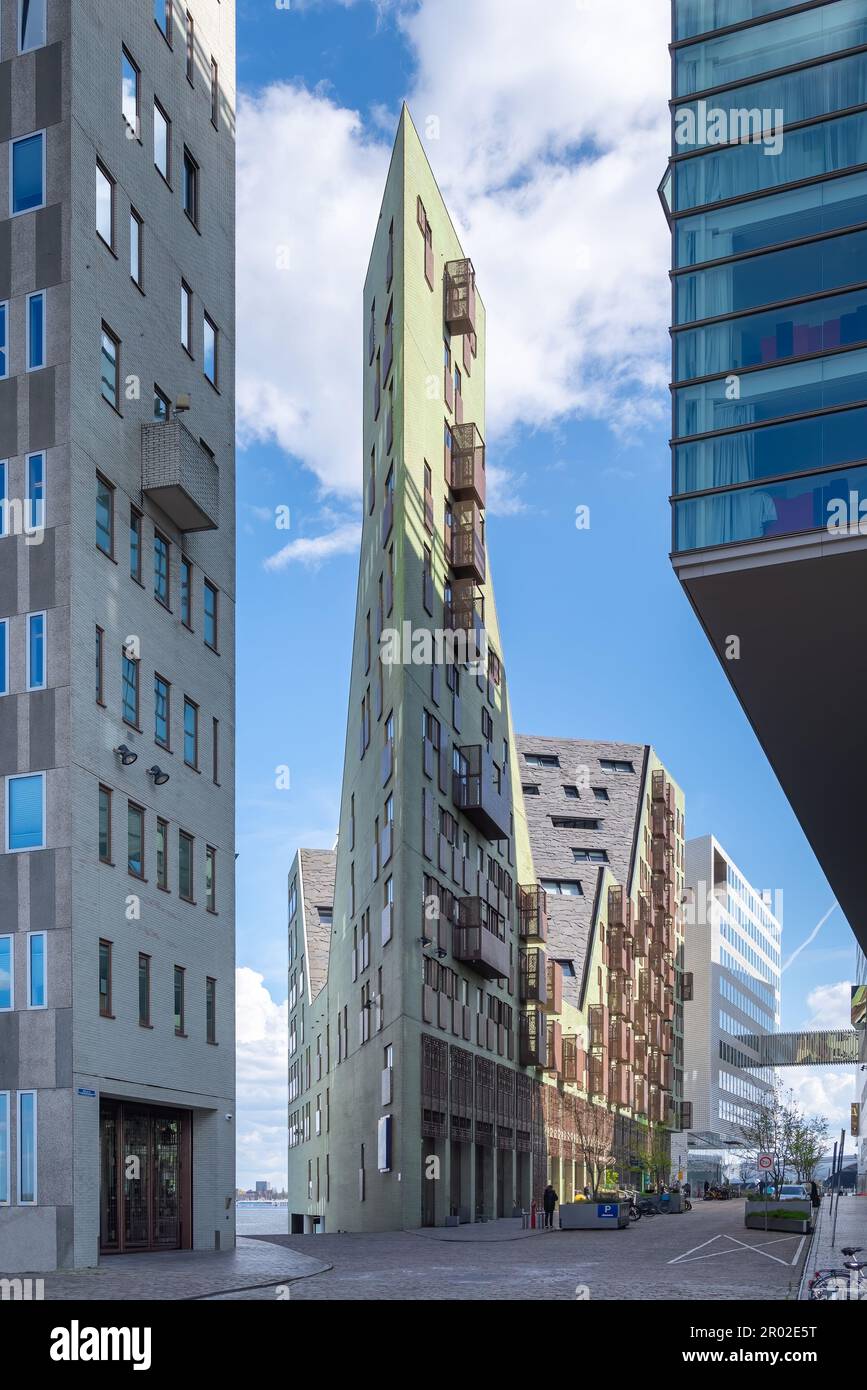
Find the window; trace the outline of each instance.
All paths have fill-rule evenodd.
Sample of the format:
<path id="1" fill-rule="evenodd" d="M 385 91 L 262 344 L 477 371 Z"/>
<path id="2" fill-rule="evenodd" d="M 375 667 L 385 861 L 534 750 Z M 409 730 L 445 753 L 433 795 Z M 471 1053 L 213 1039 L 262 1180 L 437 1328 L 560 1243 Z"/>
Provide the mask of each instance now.
<path id="1" fill-rule="evenodd" d="M 18 1202 L 22 1205 L 37 1205 L 37 1091 L 30 1090 L 18 1092 L 17 1119 L 18 1140 L 17 1138 Z"/>
<path id="2" fill-rule="evenodd" d="M 45 206 L 45 135 L 41 132 L 12 141 L 10 164 L 10 215 L 15 216 Z"/>
<path id="3" fill-rule="evenodd" d="M 130 510 L 129 535 L 130 563 L 130 577 L 141 585 L 142 579 L 142 515 L 134 506 Z"/>
<path id="4" fill-rule="evenodd" d="M 8 622 L 4 618 L 0 623 L 0 697 L 8 694 L 8 670 L 9 666 L 8 653 L 9 648 L 8 639 Z"/>
<path id="5" fill-rule="evenodd" d="M 210 1044 L 216 1044 L 216 982 L 215 978 L 207 977 L 206 982 L 206 1041 Z"/>
<path id="6" fill-rule="evenodd" d="M 104 694 L 104 641 L 105 637 L 104 630 L 96 625 L 95 632 L 95 694 L 96 702 L 101 705 L 105 705 Z"/>
<path id="7" fill-rule="evenodd" d="M 181 344 L 188 354 L 192 357 L 192 292 L 183 280 L 181 284 L 180 305 L 181 316 L 180 320 L 181 328 Z"/>
<path id="8" fill-rule="evenodd" d="M 169 608 L 170 590 L 170 544 L 166 538 L 156 531 L 154 537 L 153 557 L 154 561 L 154 596 L 164 607 Z"/>
<path id="9" fill-rule="evenodd" d="M 203 362 L 204 375 L 216 389 L 218 376 L 218 330 L 206 312 L 204 315 Z"/>
<path id="10" fill-rule="evenodd" d="M 564 785 L 563 789 L 564 795 L 567 799 L 580 799 L 579 791 L 577 786 L 569 785 Z"/>
<path id="11" fill-rule="evenodd" d="M 14 962 L 13 939 L 12 935 L 2 935 L 0 939 L 0 1012 L 12 1011 L 14 1005 Z M 3 1199 L 2 1184 L 0 1181 L 0 1203 Z M 0 1127 L 2 1127 L 2 1116 L 0 1116 Z"/>
<path id="12" fill-rule="evenodd" d="M 524 753 L 524 761 L 530 766 L 540 768 L 558 768 L 560 765 L 558 756 L 554 755 L 531 753 Z"/>
<path id="13" fill-rule="evenodd" d="M 193 870 L 194 864 L 193 837 L 183 831 L 179 831 L 178 852 L 178 890 L 181 898 L 189 902 L 194 902 L 193 887 Z"/>
<path id="14" fill-rule="evenodd" d="M 146 1028 L 151 1026 L 150 1011 L 150 996 L 151 990 L 150 977 L 151 959 L 149 955 L 140 952 L 138 959 L 138 991 L 139 1025 Z"/>
<path id="15" fill-rule="evenodd" d="M 46 663 L 46 612 L 28 615 L 26 634 L 26 655 L 27 687 L 28 691 L 44 690 L 47 684 Z"/>
<path id="16" fill-rule="evenodd" d="M 609 801 L 609 795 L 607 789 L 603 787 L 593 787 L 592 789 L 595 799 L 605 801 Z"/>
<path id="17" fill-rule="evenodd" d="M 129 801 L 128 806 L 128 870 L 131 876 L 144 879 L 144 809 Z"/>
<path id="18" fill-rule="evenodd" d="M 172 38 L 172 0 L 154 0 L 154 16 L 157 26 L 167 41 L 171 46 Z"/>
<path id="19" fill-rule="evenodd" d="M 28 487 L 27 498 L 29 505 L 29 523 L 32 530 L 44 527 L 45 523 L 45 455 L 41 453 L 35 453 L 27 456 L 27 477 Z"/>
<path id="20" fill-rule="evenodd" d="M 183 625 L 192 631 L 192 562 L 182 555 L 180 563 L 180 618 Z"/>
<path id="21" fill-rule="evenodd" d="M 170 184 L 171 128 L 171 121 L 157 100 L 154 101 L 154 165 L 166 182 Z"/>
<path id="22" fill-rule="evenodd" d="M 99 1012 L 102 1017 L 112 1018 L 112 959 L 112 943 L 102 939 L 99 943 Z"/>
<path id="23" fill-rule="evenodd" d="M 10 1173 L 11 1169 L 10 1154 L 10 1092 L 0 1092 L 0 1206 L 10 1204 L 11 1198 Z"/>
<path id="24" fill-rule="evenodd" d="M 3 302 L 0 306 L 0 379 L 5 379 L 8 375 L 8 302 Z M 0 535 L 4 534 L 1 521 L 0 521 Z M 5 501 L 5 488 L 0 499 Z"/>
<path id="25" fill-rule="evenodd" d="M 194 20 L 193 15 L 187 10 L 186 15 L 186 77 L 192 87 L 194 81 L 195 35 Z"/>
<path id="26" fill-rule="evenodd" d="M 603 849 L 581 848 L 572 848 L 573 861 L 578 862 L 608 863 L 608 853 Z"/>
<path id="27" fill-rule="evenodd" d="M 25 53 L 46 45 L 46 0 L 18 0 L 18 43 L 19 53 Z"/>
<path id="28" fill-rule="evenodd" d="M 37 850 L 45 847 L 45 773 L 7 777 L 6 786 L 6 848 L 8 852 Z"/>
<path id="29" fill-rule="evenodd" d="M 96 528 L 95 536 L 97 548 L 110 558 L 113 558 L 114 538 L 114 517 L 113 513 L 114 501 L 114 488 L 101 475 L 97 474 L 96 481 L 96 512 L 95 516 Z"/>
<path id="30" fill-rule="evenodd" d="M 39 370 L 46 365 L 46 304 L 44 292 L 27 295 L 27 305 L 26 328 L 27 333 L 26 350 L 27 371 Z"/>
<path id="31" fill-rule="evenodd" d="M 140 70 L 127 51 L 123 48 L 121 70 L 122 84 L 122 114 L 128 128 L 128 135 L 138 138 L 140 130 L 140 99 L 141 77 Z"/>
<path id="32" fill-rule="evenodd" d="M 122 719 L 132 727 L 138 728 L 139 702 L 139 664 L 137 659 L 131 655 L 129 649 L 124 647 L 122 661 Z"/>
<path id="33" fill-rule="evenodd" d="M 212 846 L 206 847 L 205 864 L 206 907 L 209 912 L 216 913 L 216 851 Z"/>
<path id="34" fill-rule="evenodd" d="M 170 684 L 161 676 L 155 673 L 154 680 L 154 738 L 156 743 L 166 749 L 170 749 Z"/>
<path id="35" fill-rule="evenodd" d="M 110 250 L 114 251 L 115 207 L 115 181 L 98 161 L 96 167 L 96 232 Z"/>
<path id="36" fill-rule="evenodd" d="M 601 821 L 594 818 L 552 816 L 551 821 L 554 828 L 566 829 L 599 830 L 601 826 Z"/>
<path id="37" fill-rule="evenodd" d="M 143 219 L 132 207 L 130 211 L 129 230 L 130 245 L 129 270 L 131 278 L 140 290 L 143 285 Z"/>
<path id="38" fill-rule="evenodd" d="M 617 773 L 635 773 L 633 762 L 624 760 L 600 759 L 600 765 L 604 770 Z"/>
<path id="39" fill-rule="evenodd" d="M 114 409 L 119 410 L 120 381 L 120 341 L 104 322 L 101 333 L 101 395 Z"/>
<path id="40" fill-rule="evenodd" d="M 184 211 L 194 226 L 198 227 L 199 189 L 199 165 L 185 146 L 183 160 L 182 202 Z"/>
<path id="41" fill-rule="evenodd" d="M 98 845 L 99 861 L 108 864 L 112 864 L 112 819 L 111 815 L 112 799 L 112 792 L 107 786 L 99 785 L 98 814 Z"/>
<path id="42" fill-rule="evenodd" d="M 168 821 L 158 817 L 156 828 L 156 840 L 155 845 L 157 886 L 164 891 L 168 891 Z"/>
<path id="43" fill-rule="evenodd" d="M 219 72 L 217 60 L 211 57 L 211 121 L 215 128 L 218 128 L 219 110 Z"/>
<path id="44" fill-rule="evenodd" d="M 185 1036 L 184 1020 L 185 990 L 185 971 L 182 967 L 174 966 L 174 1029 L 176 1036 Z"/>
<path id="45" fill-rule="evenodd" d="M 39 931 L 27 933 L 27 1009 L 43 1009 L 47 1007 L 47 933 Z"/>
<path id="46" fill-rule="evenodd" d="M 187 765 L 194 769 L 198 768 L 198 706 L 186 696 L 184 702 L 184 760 Z"/>
<path id="47" fill-rule="evenodd" d="M 576 896 L 583 896 L 582 882 L 574 880 L 560 880 L 540 879 L 541 886 L 546 892 L 553 895 Z"/>
<path id="48" fill-rule="evenodd" d="M 219 785 L 219 720 L 213 717 L 212 724 L 212 780 L 215 785 Z"/>
<path id="49" fill-rule="evenodd" d="M 204 586 L 204 642 L 216 652 L 218 648 L 218 591 L 214 585 L 205 579 Z"/>

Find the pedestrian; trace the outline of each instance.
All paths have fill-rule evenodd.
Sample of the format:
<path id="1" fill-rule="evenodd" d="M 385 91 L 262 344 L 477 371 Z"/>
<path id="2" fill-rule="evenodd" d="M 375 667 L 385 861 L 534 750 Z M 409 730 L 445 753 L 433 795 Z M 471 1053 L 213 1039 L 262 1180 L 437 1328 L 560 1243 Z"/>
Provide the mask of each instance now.
<path id="1" fill-rule="evenodd" d="M 691 1196 L 691 1185 L 688 1181 L 684 1184 L 683 1191 L 684 1195 L 688 1200 Z"/>
<path id="2" fill-rule="evenodd" d="M 703 1192 L 705 1200 L 707 1200 L 710 1187 L 709 1180 L 704 1180 L 703 1188 Z"/>
<path id="3" fill-rule="evenodd" d="M 555 1207 L 559 1199 L 553 1185 L 549 1182 L 546 1186 L 543 1193 L 544 1225 L 545 1229 L 553 1229 L 553 1218 Z"/>
<path id="4" fill-rule="evenodd" d="M 811 1205 L 814 1210 L 818 1209 L 820 1205 L 820 1196 L 818 1186 L 814 1179 L 810 1184 Z"/>
<path id="5" fill-rule="evenodd" d="M 592 1193 L 589 1185 L 585 1184 L 583 1191 L 584 1196 L 586 1200 L 590 1200 L 592 1196 Z"/>

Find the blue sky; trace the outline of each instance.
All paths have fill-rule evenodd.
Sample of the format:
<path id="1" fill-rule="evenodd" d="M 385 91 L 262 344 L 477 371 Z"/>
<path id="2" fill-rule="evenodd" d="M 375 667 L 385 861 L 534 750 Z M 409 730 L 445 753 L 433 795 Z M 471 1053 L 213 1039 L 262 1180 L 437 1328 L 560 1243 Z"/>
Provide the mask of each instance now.
<path id="1" fill-rule="evenodd" d="M 526 26 L 526 7 L 485 0 L 414 0 L 408 4 L 329 0 L 283 9 L 262 0 L 238 0 L 239 151 L 238 757 L 239 1182 L 280 1175 L 285 1167 L 286 874 L 297 846 L 331 846 L 337 824 L 357 569 L 363 276 L 400 101 L 407 98 L 419 129 L 433 112 L 441 125 L 427 152 L 464 237 L 488 311 L 488 458 L 496 486 L 488 521 L 489 548 L 514 717 L 520 732 L 651 742 L 686 792 L 688 836 L 714 833 L 756 887 L 784 891 L 784 961 L 833 904 L 833 895 L 670 569 L 667 231 L 655 191 L 665 164 L 668 0 L 634 0 L 628 25 L 600 1 L 547 0 L 545 26 Z M 843 1022 L 841 1007 L 854 964 L 853 938 L 838 908 L 784 976 L 783 1028 Z M 852 1081 L 840 1073 L 792 1074 L 806 1105 L 844 1115 Z M 590 506 L 590 530 L 575 529 L 578 504 Z M 290 789 L 274 786 L 280 765 L 290 768 Z M 288 532 L 274 525 L 280 506 L 291 511 Z"/>

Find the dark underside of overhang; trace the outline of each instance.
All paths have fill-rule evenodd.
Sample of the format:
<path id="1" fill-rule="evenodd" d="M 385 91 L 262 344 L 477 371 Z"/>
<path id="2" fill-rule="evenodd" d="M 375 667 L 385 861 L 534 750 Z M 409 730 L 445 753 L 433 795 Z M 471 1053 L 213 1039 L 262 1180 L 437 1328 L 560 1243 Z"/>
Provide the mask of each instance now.
<path id="1" fill-rule="evenodd" d="M 862 948 L 867 951 L 867 615 L 867 549 L 832 555 L 826 551 L 817 557 L 760 565 L 709 575 L 684 577 L 684 586 L 752 726 Z M 739 638 L 739 659 L 726 659 L 726 647 L 733 636 Z"/>

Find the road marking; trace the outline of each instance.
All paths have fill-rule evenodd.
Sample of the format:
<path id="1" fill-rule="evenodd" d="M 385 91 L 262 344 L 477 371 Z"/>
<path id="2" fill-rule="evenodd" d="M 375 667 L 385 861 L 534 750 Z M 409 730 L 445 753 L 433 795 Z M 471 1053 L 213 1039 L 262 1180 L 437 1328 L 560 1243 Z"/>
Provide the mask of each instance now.
<path id="1" fill-rule="evenodd" d="M 714 1236 L 704 1242 L 672 1260 L 667 1261 L 670 1264 L 676 1263 L 686 1259 L 691 1254 L 720 1238 L 719 1236 Z"/>
<path id="2" fill-rule="evenodd" d="M 799 1258 L 804 1245 L 806 1241 L 806 1236 L 802 1236 L 802 1237 L 791 1263 L 794 1267 Z"/>
<path id="3" fill-rule="evenodd" d="M 794 1259 L 790 1262 L 768 1253 L 764 1247 L 780 1243 L 797 1238 L 795 1235 L 779 1237 L 769 1241 L 753 1244 L 741 1241 L 726 1233 L 721 1233 L 667 1262 L 669 1265 L 680 1262 L 694 1262 L 732 1253 L 737 1253 L 741 1250 L 754 1251 L 773 1261 L 784 1265 L 795 1264 L 806 1237 L 802 1237 Z M 696 1253 L 707 1246 L 721 1240 L 731 1241 L 734 1248 L 719 1250 L 700 1255 Z"/>

